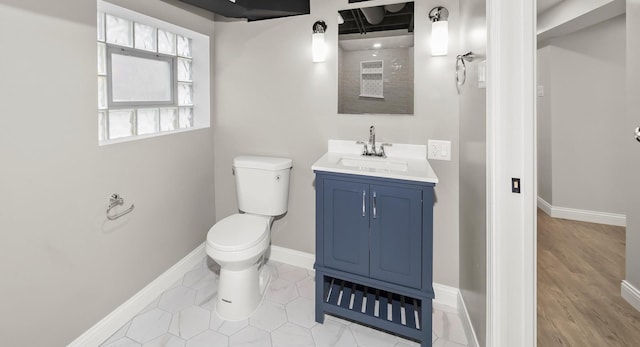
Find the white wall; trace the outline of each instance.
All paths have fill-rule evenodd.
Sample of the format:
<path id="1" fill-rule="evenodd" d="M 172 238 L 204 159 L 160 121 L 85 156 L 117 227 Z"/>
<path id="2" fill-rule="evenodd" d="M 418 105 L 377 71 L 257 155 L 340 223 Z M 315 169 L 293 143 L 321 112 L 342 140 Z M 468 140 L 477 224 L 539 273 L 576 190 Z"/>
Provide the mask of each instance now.
<path id="1" fill-rule="evenodd" d="M 434 214 L 434 281 L 458 287 L 458 102 L 453 78 L 455 55 L 458 51 L 456 40 L 452 40 L 448 57 L 431 57 L 428 44 L 430 25 L 426 14 L 435 5 L 444 5 L 450 10 L 450 36 L 458 37 L 458 4 L 456 0 L 441 1 L 429 0 L 416 2 L 415 43 L 415 116 L 338 115 L 337 61 L 337 10 L 349 7 L 344 0 L 311 0 L 311 15 L 256 22 L 216 22 L 215 58 L 216 96 L 214 111 L 216 194 L 216 217 L 220 219 L 236 212 L 236 198 L 231 171 L 232 157 L 242 153 L 285 156 L 293 158 L 289 211 L 283 219 L 275 222 L 272 232 L 272 244 L 313 254 L 315 234 L 314 177 L 311 166 L 327 149 L 327 139 L 367 140 L 369 126 L 374 124 L 379 142 L 426 144 L 428 138 L 451 140 L 453 161 L 431 161 L 440 181 L 436 188 L 436 201 Z M 326 20 L 329 51 L 327 63 L 311 63 L 311 25 L 318 19 Z M 393 1 L 372 1 L 366 5 L 389 3 Z"/>
<path id="2" fill-rule="evenodd" d="M 214 219 L 213 145 L 212 130 L 206 129 L 108 146 L 98 147 L 97 133 L 96 38 L 96 2 L 84 0 L 53 2 L 30 0 L 4 0 L 0 5 L 0 41 L 3 47 L 0 62 L 0 121 L 0 191 L 3 197 L 0 201 L 0 331 L 3 346 L 61 346 L 69 343 L 201 243 Z M 185 12 L 165 1 L 147 0 L 130 1 L 118 0 L 113 2 L 208 35 L 213 35 L 213 19 Z M 105 212 L 110 194 L 121 193 L 127 205 L 135 202 L 136 210 L 116 222 L 106 221 Z"/>
<path id="3" fill-rule="evenodd" d="M 547 66 L 549 79 L 545 86 L 545 96 L 538 99 L 540 104 L 550 104 L 549 109 L 541 108 L 542 118 L 550 117 L 549 128 L 540 127 L 538 142 L 550 141 L 550 151 L 539 151 L 538 163 L 550 163 L 547 155 L 551 155 L 550 164 L 540 170 L 551 170 L 551 182 L 547 181 L 549 177 L 548 171 L 539 175 L 541 189 L 551 186 L 550 204 L 554 206 L 607 213 L 624 214 L 626 209 L 624 196 L 625 182 L 623 175 L 627 158 L 621 150 L 624 144 L 623 125 L 625 110 L 625 20 L 623 15 L 572 34 L 552 39 L 548 46 L 539 51 L 539 66 Z M 545 97 L 549 101 L 541 101 Z M 544 194 L 550 193 L 538 190 Z"/>
<path id="4" fill-rule="evenodd" d="M 474 61 L 467 63 L 467 80 L 460 90 L 460 192 L 459 196 L 460 216 L 460 264 L 459 287 L 480 345 L 485 346 L 486 332 L 486 282 L 487 270 L 486 237 L 487 239 L 486 220 L 487 207 L 486 200 L 487 141 L 486 136 L 486 89 L 479 88 L 477 76 L 479 63 L 486 59 L 487 44 L 486 37 L 486 0 L 463 1 L 460 6 L 461 26 L 460 39 L 462 43 L 461 52 L 472 51 L 476 56 Z"/>

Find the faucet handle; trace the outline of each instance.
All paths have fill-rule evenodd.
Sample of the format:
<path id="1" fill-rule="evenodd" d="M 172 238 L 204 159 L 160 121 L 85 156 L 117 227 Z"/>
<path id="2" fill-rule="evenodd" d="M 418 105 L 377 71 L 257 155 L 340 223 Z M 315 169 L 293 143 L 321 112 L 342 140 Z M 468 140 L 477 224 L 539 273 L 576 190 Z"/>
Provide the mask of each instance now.
<path id="1" fill-rule="evenodd" d="M 384 158 L 386 158 L 386 154 L 384 148 L 386 147 L 390 147 L 393 145 L 390 143 L 382 143 L 380 146 L 380 151 L 379 155 Z"/>
<path id="2" fill-rule="evenodd" d="M 368 154 L 368 150 L 367 143 L 363 141 L 357 141 L 356 144 L 360 144 L 364 146 L 363 147 L 362 155 L 366 155 Z"/>

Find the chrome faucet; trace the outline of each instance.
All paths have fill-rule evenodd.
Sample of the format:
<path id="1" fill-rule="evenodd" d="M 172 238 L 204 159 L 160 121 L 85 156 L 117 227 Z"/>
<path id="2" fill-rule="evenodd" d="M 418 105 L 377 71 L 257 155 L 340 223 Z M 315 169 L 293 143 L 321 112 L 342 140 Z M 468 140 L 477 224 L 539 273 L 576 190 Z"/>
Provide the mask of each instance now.
<path id="1" fill-rule="evenodd" d="M 369 140 L 369 145 L 371 149 L 371 151 L 368 155 L 378 156 L 377 155 L 377 153 L 375 141 L 375 127 L 372 125 L 369 130 L 370 135 Z"/>
<path id="2" fill-rule="evenodd" d="M 388 143 L 384 143 L 380 145 L 379 150 L 376 146 L 375 135 L 375 127 L 372 125 L 369 130 L 370 134 L 369 141 L 368 143 L 362 141 L 358 141 L 355 143 L 363 145 L 363 149 L 362 154 L 364 156 L 373 156 L 386 158 L 385 148 L 392 145 Z"/>

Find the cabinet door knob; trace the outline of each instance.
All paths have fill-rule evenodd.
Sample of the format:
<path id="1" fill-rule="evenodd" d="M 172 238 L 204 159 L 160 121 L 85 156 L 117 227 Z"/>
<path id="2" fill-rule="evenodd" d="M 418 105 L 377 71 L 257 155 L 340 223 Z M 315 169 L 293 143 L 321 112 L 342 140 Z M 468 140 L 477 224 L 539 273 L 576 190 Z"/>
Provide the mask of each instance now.
<path id="1" fill-rule="evenodd" d="M 363 190 L 362 195 L 362 217 L 365 217 L 366 213 L 366 192 L 367 191 Z"/>

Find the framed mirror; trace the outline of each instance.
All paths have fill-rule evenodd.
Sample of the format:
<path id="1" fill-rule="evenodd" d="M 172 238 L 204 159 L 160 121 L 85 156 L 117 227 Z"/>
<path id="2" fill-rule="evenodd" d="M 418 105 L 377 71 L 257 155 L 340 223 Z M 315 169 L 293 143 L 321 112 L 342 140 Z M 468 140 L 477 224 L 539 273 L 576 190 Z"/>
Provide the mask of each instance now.
<path id="1" fill-rule="evenodd" d="M 414 109 L 414 2 L 403 2 L 395 4 L 351 9 L 339 11 L 338 68 L 338 114 L 396 114 L 413 115 Z"/>

